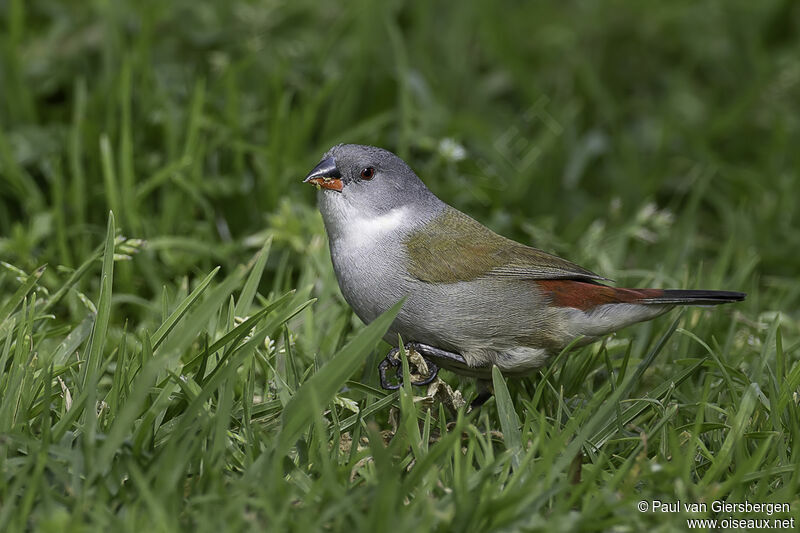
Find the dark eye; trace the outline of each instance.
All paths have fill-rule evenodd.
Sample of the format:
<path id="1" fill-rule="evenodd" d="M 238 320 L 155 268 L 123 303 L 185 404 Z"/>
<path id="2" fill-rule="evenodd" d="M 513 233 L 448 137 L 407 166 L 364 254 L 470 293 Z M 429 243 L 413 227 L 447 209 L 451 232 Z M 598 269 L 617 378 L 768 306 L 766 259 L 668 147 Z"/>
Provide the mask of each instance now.
<path id="1" fill-rule="evenodd" d="M 362 169 L 360 173 L 361 178 L 365 180 L 370 180 L 374 177 L 375 171 L 373 167 L 367 167 L 363 169 Z"/>

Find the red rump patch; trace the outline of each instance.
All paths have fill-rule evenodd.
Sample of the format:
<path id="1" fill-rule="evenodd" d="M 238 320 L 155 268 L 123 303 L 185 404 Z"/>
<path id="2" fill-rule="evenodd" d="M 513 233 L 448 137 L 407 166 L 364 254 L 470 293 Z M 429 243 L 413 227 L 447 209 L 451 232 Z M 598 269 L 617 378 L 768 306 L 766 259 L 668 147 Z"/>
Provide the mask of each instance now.
<path id="1" fill-rule="evenodd" d="M 664 291 L 660 289 L 633 289 L 617 288 L 586 282 L 570 280 L 546 280 L 537 282 L 541 289 L 551 296 L 553 305 L 560 307 L 571 307 L 585 311 L 600 305 L 614 303 L 633 303 L 640 300 L 657 298 L 663 295 Z"/>

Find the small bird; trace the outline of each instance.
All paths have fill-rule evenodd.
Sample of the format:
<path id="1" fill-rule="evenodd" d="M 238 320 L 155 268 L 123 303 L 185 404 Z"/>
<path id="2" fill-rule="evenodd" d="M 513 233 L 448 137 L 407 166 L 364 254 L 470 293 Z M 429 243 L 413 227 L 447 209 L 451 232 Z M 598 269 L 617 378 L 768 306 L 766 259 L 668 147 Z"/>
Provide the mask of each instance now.
<path id="1" fill-rule="evenodd" d="M 569 345 L 582 346 L 629 325 L 656 317 L 679 305 L 714 305 L 744 300 L 745 293 L 725 291 L 614 288 L 604 283 L 610 280 L 559 257 L 501 236 L 436 197 L 401 158 L 383 148 L 341 143 L 330 149 L 303 181 L 318 186 L 318 204 L 326 228 L 334 270 L 344 298 L 363 322 L 369 323 L 405 296 L 405 303 L 383 339 L 395 344 L 399 335 L 433 367 L 428 378 L 415 384 L 430 383 L 440 366 L 460 374 L 486 379 L 495 364 L 505 376 L 528 376 Z M 398 368 L 395 348 L 381 364 L 381 381 L 384 388 L 398 388 L 384 376 L 388 365 Z"/>

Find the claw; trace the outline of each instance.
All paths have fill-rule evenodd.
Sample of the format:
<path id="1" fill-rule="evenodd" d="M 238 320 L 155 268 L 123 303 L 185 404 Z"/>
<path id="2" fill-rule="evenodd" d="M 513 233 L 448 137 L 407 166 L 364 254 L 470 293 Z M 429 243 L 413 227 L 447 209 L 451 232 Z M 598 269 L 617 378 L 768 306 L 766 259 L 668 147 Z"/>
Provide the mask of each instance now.
<path id="1" fill-rule="evenodd" d="M 399 389 L 402 383 L 402 374 L 400 371 L 399 379 L 399 383 L 395 384 L 390 383 L 386 375 L 386 372 L 389 366 L 394 366 L 397 370 L 399 367 L 399 361 L 392 358 L 393 354 L 398 349 L 394 349 L 379 363 L 379 374 L 382 388 L 386 390 L 395 390 Z"/>
<path id="2" fill-rule="evenodd" d="M 400 361 L 397 357 L 399 350 L 394 347 L 379 364 L 379 374 L 382 388 L 389 390 L 397 390 L 402 386 L 403 380 L 402 366 Z M 420 381 L 410 381 L 413 386 L 422 386 L 427 385 L 434 381 L 438 375 L 439 367 L 429 359 L 422 356 L 428 367 L 428 375 Z M 395 370 L 395 377 L 398 383 L 391 383 L 387 375 L 387 371 L 391 365 Z"/>
<path id="3" fill-rule="evenodd" d="M 428 376 L 422 380 L 417 382 L 412 381 L 411 384 L 415 386 L 423 386 L 431 383 L 437 378 L 439 367 L 429 359 L 423 357 L 428 367 Z"/>

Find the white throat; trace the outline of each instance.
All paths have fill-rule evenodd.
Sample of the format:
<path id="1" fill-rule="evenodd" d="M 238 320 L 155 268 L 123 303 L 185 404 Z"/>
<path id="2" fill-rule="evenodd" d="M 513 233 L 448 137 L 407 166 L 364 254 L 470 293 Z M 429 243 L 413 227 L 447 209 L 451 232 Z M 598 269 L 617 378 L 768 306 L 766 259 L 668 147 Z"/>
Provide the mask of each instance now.
<path id="1" fill-rule="evenodd" d="M 359 213 L 347 218 L 345 229 L 344 227 L 337 237 L 342 241 L 342 244 L 350 248 L 360 248 L 374 244 L 378 240 L 402 227 L 407 220 L 409 210 L 406 206 L 393 209 L 386 213 L 376 216 L 366 216 Z"/>

